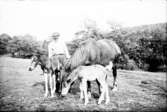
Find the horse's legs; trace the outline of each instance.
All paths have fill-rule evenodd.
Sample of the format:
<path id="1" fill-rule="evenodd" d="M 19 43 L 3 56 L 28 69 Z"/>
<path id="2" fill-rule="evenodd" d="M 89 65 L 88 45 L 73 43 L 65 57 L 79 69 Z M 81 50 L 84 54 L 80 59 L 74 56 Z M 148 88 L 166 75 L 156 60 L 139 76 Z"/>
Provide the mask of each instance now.
<path id="1" fill-rule="evenodd" d="M 45 81 L 45 95 L 43 96 L 47 97 L 49 92 L 48 89 L 49 89 L 48 86 L 48 74 L 46 73 L 44 73 Z"/>
<path id="2" fill-rule="evenodd" d="M 53 89 L 52 91 L 53 87 L 52 82 L 53 84 L 52 80 L 53 82 L 52 78 L 52 74 L 50 72 L 49 74 L 49 85 L 50 89 L 51 97 L 53 97 L 52 94 Z"/>
<path id="3" fill-rule="evenodd" d="M 117 85 L 116 81 L 117 77 L 117 68 L 116 64 L 113 64 L 112 60 L 111 62 L 110 60 L 109 65 L 108 64 L 105 68 L 110 71 L 112 70 L 113 76 L 113 91 L 117 91 Z"/>
<path id="4" fill-rule="evenodd" d="M 52 92 L 53 96 L 54 96 L 56 89 L 56 75 L 54 73 L 52 77 L 53 81 L 53 91 Z"/>
<path id="5" fill-rule="evenodd" d="M 60 86 L 59 90 L 60 94 L 62 90 L 62 84 L 63 78 L 62 74 L 63 75 L 62 71 L 58 72 L 60 73 L 59 76 L 60 74 L 59 78 L 60 76 L 59 83 L 60 81 Z"/>
<path id="6" fill-rule="evenodd" d="M 117 75 L 117 68 L 115 64 L 113 67 L 113 91 L 116 91 L 117 89 L 117 81 L 116 83 Z"/>
<path id="7" fill-rule="evenodd" d="M 56 90 L 57 93 L 61 93 L 62 87 L 62 81 L 61 72 L 58 72 L 57 70 L 56 75 L 56 82 L 57 80 L 56 87 L 57 87 Z"/>
<path id="8" fill-rule="evenodd" d="M 54 89 L 53 80 L 53 75 L 55 74 L 49 73 L 50 83 L 50 85 L 51 97 L 54 97 L 54 90 L 53 87 Z"/>
<path id="9" fill-rule="evenodd" d="M 101 89 L 102 92 L 98 101 L 98 104 L 102 104 L 101 103 L 104 99 L 105 89 L 103 86 Z"/>
<path id="10" fill-rule="evenodd" d="M 58 72 L 55 73 L 56 86 L 56 93 L 59 93 L 60 84 L 59 83 L 59 79 Z"/>
<path id="11" fill-rule="evenodd" d="M 91 82 L 89 81 L 87 81 L 87 88 L 88 86 L 87 90 L 88 96 L 91 97 Z"/>

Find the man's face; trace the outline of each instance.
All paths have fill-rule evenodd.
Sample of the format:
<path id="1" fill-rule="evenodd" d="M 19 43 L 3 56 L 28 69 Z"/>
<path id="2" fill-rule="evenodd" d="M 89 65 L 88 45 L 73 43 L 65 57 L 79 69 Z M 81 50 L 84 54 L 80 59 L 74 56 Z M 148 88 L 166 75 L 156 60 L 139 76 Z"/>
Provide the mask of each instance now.
<path id="1" fill-rule="evenodd" d="M 52 41 L 54 41 L 58 40 L 58 38 L 54 38 L 53 36 Z"/>

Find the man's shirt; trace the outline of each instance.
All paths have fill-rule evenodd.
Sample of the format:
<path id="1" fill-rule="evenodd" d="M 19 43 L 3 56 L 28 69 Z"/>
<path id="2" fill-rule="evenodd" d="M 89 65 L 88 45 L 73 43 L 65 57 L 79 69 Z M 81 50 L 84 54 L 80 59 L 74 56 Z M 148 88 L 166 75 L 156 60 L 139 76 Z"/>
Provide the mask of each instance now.
<path id="1" fill-rule="evenodd" d="M 58 39 L 55 41 L 50 42 L 48 46 L 48 50 L 49 58 L 54 55 L 57 54 L 65 54 L 68 59 L 70 57 L 66 44 L 60 39 Z"/>

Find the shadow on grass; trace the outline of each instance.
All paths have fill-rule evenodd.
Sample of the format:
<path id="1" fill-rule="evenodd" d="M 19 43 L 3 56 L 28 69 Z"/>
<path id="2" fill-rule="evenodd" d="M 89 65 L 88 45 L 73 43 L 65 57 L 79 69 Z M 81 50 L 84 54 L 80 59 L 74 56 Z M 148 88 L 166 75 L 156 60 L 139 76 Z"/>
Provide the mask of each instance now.
<path id="1" fill-rule="evenodd" d="M 37 82 L 32 85 L 34 87 L 38 86 L 42 86 L 44 91 L 45 89 L 45 82 L 43 81 L 41 82 Z"/>
<path id="2" fill-rule="evenodd" d="M 99 94 L 95 93 L 91 93 L 92 98 L 97 99 L 99 98 Z"/>
<path id="3" fill-rule="evenodd" d="M 72 87 L 69 91 L 69 93 L 75 95 L 79 92 L 80 92 L 79 88 L 74 87 L 76 88 Z"/>
<path id="4" fill-rule="evenodd" d="M 144 90 L 142 91 L 150 92 L 154 95 L 158 95 L 162 97 L 167 97 L 167 89 L 160 84 L 159 84 L 156 82 L 149 80 L 142 80 L 140 84 L 139 83 L 139 87 L 140 87 Z"/>
<path id="5" fill-rule="evenodd" d="M 32 85 L 33 87 L 42 86 L 44 91 L 45 91 L 45 81 L 41 81 L 43 82 L 37 82 Z M 59 91 L 60 83 L 58 81 L 56 84 L 56 93 L 59 93 L 60 95 Z M 51 89 L 49 88 L 48 88 L 49 90 Z"/>

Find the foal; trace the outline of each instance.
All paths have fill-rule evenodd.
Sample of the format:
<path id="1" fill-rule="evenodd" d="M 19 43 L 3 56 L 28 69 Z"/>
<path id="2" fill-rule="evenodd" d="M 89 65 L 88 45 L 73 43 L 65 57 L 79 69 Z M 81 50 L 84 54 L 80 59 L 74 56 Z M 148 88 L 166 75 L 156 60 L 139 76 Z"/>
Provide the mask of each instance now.
<path id="1" fill-rule="evenodd" d="M 33 56 L 31 64 L 29 67 L 30 72 L 31 71 L 38 65 L 40 65 L 42 70 L 43 70 L 44 75 L 45 79 L 45 95 L 43 96 L 47 97 L 49 94 L 50 93 L 52 98 L 53 96 L 54 98 L 55 92 L 55 91 L 59 91 L 61 88 L 61 87 L 60 85 L 57 89 L 56 86 L 59 81 L 60 84 L 61 80 L 61 66 L 62 66 L 60 62 L 58 61 L 58 57 L 56 56 L 52 56 L 50 60 L 49 60 L 47 55 L 43 54 L 39 54 L 34 56 Z"/>
<path id="2" fill-rule="evenodd" d="M 80 98 L 81 100 L 85 98 L 85 103 L 83 104 L 87 105 L 88 103 L 87 85 L 87 81 L 92 81 L 97 80 L 99 82 L 100 86 L 101 93 L 100 97 L 98 101 L 98 104 L 102 104 L 101 103 L 104 99 L 105 95 L 106 97 L 106 102 L 104 103 L 108 104 L 110 99 L 109 98 L 109 94 L 107 80 L 107 73 L 106 68 L 100 65 L 93 65 L 89 66 L 81 66 L 77 68 L 71 73 L 67 79 L 67 81 L 66 81 L 64 86 L 65 86 L 62 90 L 62 95 L 66 95 L 68 91 L 69 90 L 72 83 L 77 79 L 81 80 L 80 81 Z"/>

